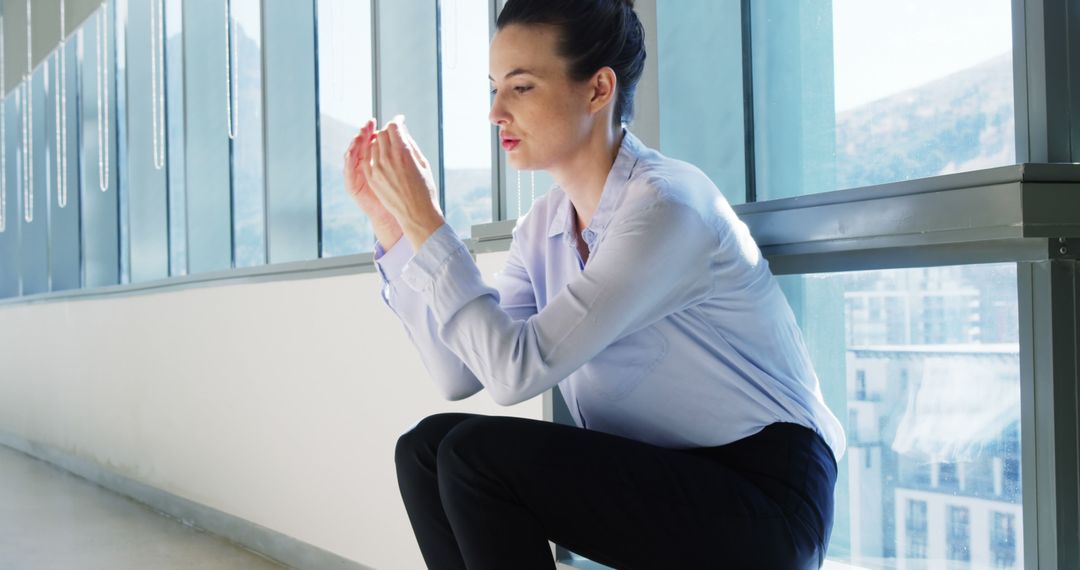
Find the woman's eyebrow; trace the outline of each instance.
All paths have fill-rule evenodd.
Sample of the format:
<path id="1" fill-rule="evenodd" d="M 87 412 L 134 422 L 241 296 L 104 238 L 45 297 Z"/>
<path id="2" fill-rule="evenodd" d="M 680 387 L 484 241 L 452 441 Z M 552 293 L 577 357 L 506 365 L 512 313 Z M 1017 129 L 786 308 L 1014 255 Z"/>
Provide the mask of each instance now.
<path id="1" fill-rule="evenodd" d="M 542 77 L 530 70 L 523 68 L 516 68 L 508 73 L 504 76 L 504 79 L 507 79 L 513 76 L 523 74 L 529 74 L 538 77 Z M 489 81 L 495 81 L 489 74 Z"/>

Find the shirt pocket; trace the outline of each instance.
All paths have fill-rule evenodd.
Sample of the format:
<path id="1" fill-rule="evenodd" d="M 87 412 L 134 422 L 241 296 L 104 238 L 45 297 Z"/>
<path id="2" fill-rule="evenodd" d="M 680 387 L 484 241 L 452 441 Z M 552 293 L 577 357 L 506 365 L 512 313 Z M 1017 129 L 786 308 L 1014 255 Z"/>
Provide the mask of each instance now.
<path id="1" fill-rule="evenodd" d="M 595 395 L 611 400 L 619 399 L 629 394 L 659 363 L 666 356 L 669 347 L 668 340 L 655 326 L 650 326 L 622 338 L 608 346 L 582 367 L 581 371 L 585 378 L 585 389 Z"/>

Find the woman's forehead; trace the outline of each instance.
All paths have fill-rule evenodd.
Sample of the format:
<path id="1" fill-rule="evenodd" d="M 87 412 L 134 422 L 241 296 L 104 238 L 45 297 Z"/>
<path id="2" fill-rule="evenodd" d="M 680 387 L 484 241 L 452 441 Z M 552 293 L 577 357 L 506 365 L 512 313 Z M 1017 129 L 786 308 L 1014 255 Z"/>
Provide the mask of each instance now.
<path id="1" fill-rule="evenodd" d="M 498 31 L 492 40 L 489 53 L 490 79 L 501 81 L 513 76 L 527 73 L 537 77 L 544 77 L 553 73 L 559 63 L 554 47 L 557 36 L 556 31 L 551 26 L 528 25 L 509 25 Z"/>

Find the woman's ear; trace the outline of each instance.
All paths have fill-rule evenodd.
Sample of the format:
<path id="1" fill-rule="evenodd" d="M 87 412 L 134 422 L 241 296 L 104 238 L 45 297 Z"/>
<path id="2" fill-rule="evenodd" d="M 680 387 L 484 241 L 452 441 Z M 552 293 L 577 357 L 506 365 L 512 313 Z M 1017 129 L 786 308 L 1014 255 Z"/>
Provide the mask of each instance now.
<path id="1" fill-rule="evenodd" d="M 596 72 L 590 82 L 591 97 L 590 104 L 590 111 L 595 113 L 614 100 L 616 95 L 617 83 L 617 77 L 611 67 L 605 66 Z"/>

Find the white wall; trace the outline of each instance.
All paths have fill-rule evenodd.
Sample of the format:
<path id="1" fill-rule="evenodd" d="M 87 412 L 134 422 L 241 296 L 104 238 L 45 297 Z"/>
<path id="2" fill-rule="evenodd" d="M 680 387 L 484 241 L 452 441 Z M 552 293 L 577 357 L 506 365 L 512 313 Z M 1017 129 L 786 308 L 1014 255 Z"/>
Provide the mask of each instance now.
<path id="1" fill-rule="evenodd" d="M 0 306 L 0 430 L 90 460 L 116 473 L 251 521 L 380 570 L 424 568 L 396 484 L 392 455 L 397 437 L 424 416 L 444 410 L 543 418 L 541 397 L 512 407 L 498 407 L 483 391 L 462 402 L 440 400 L 401 325 L 379 297 L 377 273 L 201 288 L 125 297 Z M 480 255 L 480 267 L 489 282 L 505 261 L 505 252 Z"/>

